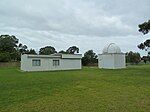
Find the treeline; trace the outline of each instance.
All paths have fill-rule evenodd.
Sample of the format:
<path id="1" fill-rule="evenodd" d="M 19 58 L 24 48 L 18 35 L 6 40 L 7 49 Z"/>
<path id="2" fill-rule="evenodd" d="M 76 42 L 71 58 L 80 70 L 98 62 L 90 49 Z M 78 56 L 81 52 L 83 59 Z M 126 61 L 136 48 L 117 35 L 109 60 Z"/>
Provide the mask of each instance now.
<path id="1" fill-rule="evenodd" d="M 35 54 L 44 55 L 48 55 L 56 53 L 71 54 L 79 53 L 79 48 L 75 46 L 72 46 L 70 47 L 66 50 L 56 51 L 56 49 L 55 48 L 51 46 L 47 46 L 40 48 L 38 52 L 37 52 L 33 49 L 28 49 L 27 45 L 23 45 L 22 43 L 19 43 L 19 38 L 18 40 L 15 36 L 11 35 L 13 36 L 7 35 L 1 35 L 0 38 L 0 62 L 18 61 L 22 60 L 21 59 L 21 55 L 24 54 Z M 93 52 L 93 50 L 90 50 L 85 53 L 83 59 L 82 57 L 82 61 L 83 65 L 87 65 L 91 64 L 98 63 L 97 61 L 97 57 L 96 53 Z"/>
<path id="2" fill-rule="evenodd" d="M 11 35 L 13 36 L 7 35 L 1 35 L 0 38 L 0 62 L 5 62 L 16 61 L 20 61 L 21 59 L 21 55 L 24 54 L 33 54 L 37 55 L 35 54 L 44 55 L 48 55 L 56 53 L 71 54 L 79 53 L 79 48 L 76 46 L 72 46 L 70 47 L 66 50 L 56 51 L 56 49 L 55 48 L 51 46 L 47 46 L 40 48 L 38 52 L 37 52 L 33 49 L 28 49 L 27 45 L 23 45 L 22 43 L 19 43 L 19 38 L 18 40 L 15 36 Z M 97 58 L 98 56 L 92 51 L 94 50 L 89 50 L 84 54 L 84 58 L 83 56 L 82 61 L 83 65 L 91 65 L 97 63 L 98 63 Z"/>
<path id="3" fill-rule="evenodd" d="M 139 53 L 138 52 L 134 52 L 130 51 L 131 52 L 127 52 L 126 55 L 126 63 L 137 64 L 141 61 L 141 58 Z"/>
<path id="4" fill-rule="evenodd" d="M 1 35 L 0 38 L 0 62 L 18 61 L 22 60 L 21 59 L 21 55 L 24 54 L 33 54 L 48 55 L 56 53 L 60 53 L 69 54 L 79 53 L 79 48 L 75 46 L 69 47 L 66 51 L 62 50 L 58 52 L 57 52 L 55 48 L 51 46 L 48 46 L 41 48 L 40 49 L 37 53 L 34 49 L 28 49 L 27 45 L 23 45 L 22 43 L 19 43 L 19 38 L 18 40 L 15 36 L 11 35 L 13 36 L 7 35 Z"/>
<path id="5" fill-rule="evenodd" d="M 19 38 L 18 40 L 15 36 L 5 35 L 1 35 L 0 38 L 0 62 L 18 61 L 22 60 L 21 59 L 21 55 L 24 54 L 35 54 L 44 55 L 48 55 L 56 53 L 71 54 L 79 53 L 79 48 L 76 46 L 72 46 L 70 47 L 66 50 L 56 51 L 56 49 L 55 48 L 51 46 L 47 46 L 40 48 L 38 52 L 37 52 L 33 49 L 28 49 L 27 45 L 23 45 L 22 43 L 19 43 Z M 93 50 L 87 50 L 89 51 L 85 52 L 82 58 L 82 63 L 84 66 L 89 65 L 93 65 L 98 63 L 98 55 L 95 54 Z M 138 64 L 141 60 L 140 54 L 139 53 L 135 53 L 131 51 L 126 53 L 126 61 L 127 63 Z M 145 57 L 141 59 L 148 61 L 150 59 L 146 57 Z"/>

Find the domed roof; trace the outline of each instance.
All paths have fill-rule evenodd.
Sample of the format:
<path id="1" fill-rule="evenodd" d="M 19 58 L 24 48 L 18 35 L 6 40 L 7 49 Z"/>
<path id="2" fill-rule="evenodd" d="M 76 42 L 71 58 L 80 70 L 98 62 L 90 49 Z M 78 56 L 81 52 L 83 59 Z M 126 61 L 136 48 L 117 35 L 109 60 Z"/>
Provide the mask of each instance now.
<path id="1" fill-rule="evenodd" d="M 104 53 L 121 53 L 121 49 L 114 43 L 110 43 L 110 44 L 104 47 L 103 52 Z"/>

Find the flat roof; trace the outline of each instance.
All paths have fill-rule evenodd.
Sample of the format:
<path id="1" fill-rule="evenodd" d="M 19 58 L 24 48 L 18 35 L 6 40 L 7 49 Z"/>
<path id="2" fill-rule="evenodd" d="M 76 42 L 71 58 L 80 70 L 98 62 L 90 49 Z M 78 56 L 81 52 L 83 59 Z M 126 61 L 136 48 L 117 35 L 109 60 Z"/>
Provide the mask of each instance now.
<path id="1" fill-rule="evenodd" d="M 57 56 L 47 55 L 27 55 L 28 58 L 61 58 L 61 56 Z"/>
<path id="2" fill-rule="evenodd" d="M 69 59 L 81 59 L 82 58 L 82 54 L 64 54 L 56 53 L 58 54 L 44 55 L 36 55 L 26 54 L 22 54 L 25 55 L 29 58 L 56 58 Z"/>

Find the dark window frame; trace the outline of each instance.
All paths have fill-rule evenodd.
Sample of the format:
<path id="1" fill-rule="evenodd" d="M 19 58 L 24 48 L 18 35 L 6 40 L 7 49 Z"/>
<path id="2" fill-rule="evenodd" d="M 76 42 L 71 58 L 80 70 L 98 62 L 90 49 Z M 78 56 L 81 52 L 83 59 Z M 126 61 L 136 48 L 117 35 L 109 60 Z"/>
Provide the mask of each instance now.
<path id="1" fill-rule="evenodd" d="M 60 66 L 60 60 L 53 60 L 53 66 Z"/>
<path id="2" fill-rule="evenodd" d="M 32 66 L 41 66 L 41 60 L 39 59 L 32 59 Z"/>

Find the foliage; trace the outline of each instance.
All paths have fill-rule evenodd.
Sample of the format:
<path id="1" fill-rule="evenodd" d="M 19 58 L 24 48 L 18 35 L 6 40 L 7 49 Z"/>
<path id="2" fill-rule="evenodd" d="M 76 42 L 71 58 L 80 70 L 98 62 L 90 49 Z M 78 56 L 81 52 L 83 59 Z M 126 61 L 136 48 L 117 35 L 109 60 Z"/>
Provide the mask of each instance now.
<path id="1" fill-rule="evenodd" d="M 59 52 L 59 53 L 66 54 L 68 54 L 66 51 L 62 50 L 60 51 Z"/>
<path id="2" fill-rule="evenodd" d="M 144 35 L 149 33 L 150 29 L 150 20 L 148 20 L 148 21 L 143 23 L 139 25 L 139 32 L 142 32 Z M 147 39 L 146 41 L 138 45 L 138 48 L 144 50 L 148 52 L 148 55 L 150 55 L 150 39 Z"/>
<path id="3" fill-rule="evenodd" d="M 146 34 L 150 31 L 150 20 L 147 21 L 141 24 L 139 24 L 139 32 L 143 32 L 141 33 Z"/>
<path id="4" fill-rule="evenodd" d="M 97 62 L 97 60 L 98 62 L 96 53 L 93 52 L 93 50 L 88 50 L 84 55 L 84 57 L 82 59 L 82 64 L 85 66 L 89 64 L 99 63 Z"/>
<path id="5" fill-rule="evenodd" d="M 17 51 L 15 51 L 11 53 L 9 53 L 11 57 L 11 60 L 8 61 L 20 61 L 21 59 L 21 53 L 20 52 L 16 50 Z"/>
<path id="6" fill-rule="evenodd" d="M 29 51 L 28 49 L 26 54 L 32 54 L 36 55 L 37 54 L 35 50 L 34 49 L 30 49 Z"/>
<path id="7" fill-rule="evenodd" d="M 66 51 L 66 53 L 70 54 L 74 54 L 76 53 L 74 52 L 79 53 L 79 48 L 75 46 L 71 46 L 73 47 L 69 47 Z"/>
<path id="8" fill-rule="evenodd" d="M 54 47 L 50 46 L 45 46 L 47 47 L 40 48 L 39 54 L 42 55 L 48 55 L 52 54 L 57 53 L 57 52 Z"/>
<path id="9" fill-rule="evenodd" d="M 148 60 L 150 63 L 150 56 L 144 56 L 140 59 L 144 61 L 144 63 L 147 63 Z"/>
<path id="10" fill-rule="evenodd" d="M 65 54 L 72 54 L 79 53 L 79 48 L 76 46 L 73 46 L 69 47 L 66 51 L 62 50 L 58 52 L 60 53 Z"/>
<path id="11" fill-rule="evenodd" d="M 0 38 L 0 47 L 1 57 L 0 62 L 9 62 L 7 61 L 15 60 L 16 57 L 15 53 L 16 55 L 17 43 L 18 45 L 18 40 L 15 36 L 11 35 L 13 36 L 5 35 L 1 35 Z"/>
<path id="12" fill-rule="evenodd" d="M 126 62 L 129 63 L 134 64 L 138 64 L 140 62 L 141 58 L 140 59 L 140 54 L 137 52 L 133 53 L 135 52 L 129 51 L 131 52 L 127 52 L 126 55 Z"/>
<path id="13" fill-rule="evenodd" d="M 27 45 L 22 45 L 24 44 L 19 43 L 19 41 L 16 37 L 12 35 L 13 36 L 7 35 L 1 35 L 0 38 L 0 49 L 1 57 L 0 62 L 16 61 L 20 61 L 21 57 L 21 54 L 36 54 L 35 50 L 33 49 L 28 50 L 28 49 Z"/>
<path id="14" fill-rule="evenodd" d="M 150 55 L 150 39 L 149 39 L 144 42 L 138 45 L 138 48 L 144 50 L 148 52 L 148 55 Z"/>
<path id="15" fill-rule="evenodd" d="M 5 61 L 20 61 L 21 59 L 21 55 L 24 54 L 37 54 L 35 50 L 34 49 L 30 49 L 30 51 L 27 46 L 28 45 L 24 45 L 21 43 L 19 43 L 19 38 L 18 40 L 15 36 L 11 35 L 13 36 L 7 35 L 1 35 L 0 38 L 0 52 L 1 54 L 0 59 L 1 57 L 0 62 Z M 48 55 L 52 54 L 57 53 L 57 52 L 54 47 L 50 46 L 45 46 L 47 47 L 44 47 L 39 50 L 39 54 Z M 71 46 L 73 47 L 69 47 L 66 51 L 63 51 L 63 50 L 58 53 L 69 54 L 74 54 L 76 52 L 78 53 L 79 52 L 79 48 L 75 46 Z"/>
<path id="16" fill-rule="evenodd" d="M 11 53 L 15 51 L 16 48 L 18 43 L 18 40 L 15 36 L 11 35 L 13 36 L 5 35 L 1 35 L 0 38 L 0 52 L 7 52 Z"/>
<path id="17" fill-rule="evenodd" d="M 68 71 L 38 72 L 22 72 L 15 68 L 3 68 L 5 69 L 0 68 L 0 111 L 3 112 L 149 112 L 150 108 L 149 106 L 150 102 L 150 69 L 150 65 L 136 65 L 130 66 L 126 69 L 114 70 L 105 70 L 96 68 L 92 68 L 86 67 L 81 70 Z"/>
<path id="18" fill-rule="evenodd" d="M 11 58 L 9 53 L 5 52 L 1 53 L 0 54 L 0 62 L 8 62 Z"/>
<path id="19" fill-rule="evenodd" d="M 27 45 L 24 45 L 20 43 L 17 47 L 17 51 L 21 53 L 22 54 L 26 54 L 28 50 L 26 49 L 28 48 Z"/>

